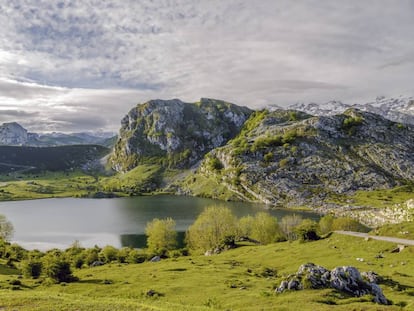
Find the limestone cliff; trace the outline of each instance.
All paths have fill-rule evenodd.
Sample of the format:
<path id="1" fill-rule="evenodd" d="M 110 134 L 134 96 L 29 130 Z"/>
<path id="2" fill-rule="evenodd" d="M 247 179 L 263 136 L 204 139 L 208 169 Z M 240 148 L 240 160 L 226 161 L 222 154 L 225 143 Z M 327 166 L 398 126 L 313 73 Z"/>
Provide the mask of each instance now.
<path id="1" fill-rule="evenodd" d="M 204 177 L 231 190 L 236 198 L 267 203 L 274 205 L 289 206 L 307 205 L 316 206 L 328 201 L 337 195 L 348 194 L 360 189 L 366 190 L 390 188 L 403 183 L 414 181 L 414 127 L 390 121 L 378 115 L 353 109 L 349 109 L 342 114 L 331 116 L 322 116 L 316 117 L 297 111 L 278 110 L 270 112 L 266 110 L 253 113 L 242 129 L 239 135 L 224 146 L 212 150 L 201 164 L 195 176 L 191 176 L 191 182 L 183 182 L 182 189 L 186 194 L 196 194 L 192 186 Z M 216 192 L 212 197 L 221 197 Z"/>
<path id="2" fill-rule="evenodd" d="M 238 106 L 222 101 L 202 98 L 198 103 L 186 103 L 177 99 L 169 100 L 153 100 L 136 106 L 122 119 L 119 137 L 110 160 L 114 169 L 118 171 L 127 171 L 142 163 L 157 163 L 166 167 L 186 168 L 192 166 L 202 159 L 205 154 L 213 149 L 221 146 L 237 135 L 252 111 L 247 108 Z"/>

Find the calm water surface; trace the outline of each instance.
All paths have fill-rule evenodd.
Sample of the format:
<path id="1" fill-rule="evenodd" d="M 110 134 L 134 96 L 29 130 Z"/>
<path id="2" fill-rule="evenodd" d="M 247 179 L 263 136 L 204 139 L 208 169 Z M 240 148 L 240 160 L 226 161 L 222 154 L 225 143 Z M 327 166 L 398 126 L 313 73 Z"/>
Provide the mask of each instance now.
<path id="1" fill-rule="evenodd" d="M 64 249 L 77 240 L 85 247 L 112 245 L 118 247 L 124 246 L 141 247 L 145 246 L 145 238 L 144 234 L 146 223 L 155 218 L 161 218 L 172 217 L 176 222 L 177 231 L 185 231 L 205 208 L 214 204 L 220 204 L 228 207 L 239 217 L 265 210 L 264 205 L 238 202 L 225 202 L 200 198 L 159 195 L 161 196 L 149 196 L 109 199 L 86 199 L 70 198 L 4 202 L 0 202 L 0 214 L 4 214 L 13 225 L 15 229 L 13 240 L 26 248 L 45 250 L 55 247 Z M 267 210 L 279 219 L 288 214 L 299 214 L 306 218 L 319 219 L 318 215 L 313 213 L 283 210 Z"/>

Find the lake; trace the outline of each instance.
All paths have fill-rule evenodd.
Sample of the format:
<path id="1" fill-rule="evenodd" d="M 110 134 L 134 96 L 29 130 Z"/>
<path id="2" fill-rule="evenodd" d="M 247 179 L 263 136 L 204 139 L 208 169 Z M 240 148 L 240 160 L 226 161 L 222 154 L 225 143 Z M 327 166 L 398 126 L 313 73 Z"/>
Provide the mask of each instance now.
<path id="1" fill-rule="evenodd" d="M 176 221 L 176 230 L 183 233 L 206 207 L 216 204 L 224 205 L 230 208 L 236 216 L 253 215 L 260 211 L 264 211 L 265 205 L 240 202 L 224 202 L 210 199 L 190 197 L 158 195 L 156 196 L 146 196 L 110 199 L 87 199 L 71 198 L 0 202 L 0 214 L 4 214 L 13 225 L 15 230 L 13 240 L 28 249 L 46 250 L 52 248 L 65 248 L 71 245 L 74 241 L 78 241 L 85 247 L 112 245 L 116 247 L 126 246 L 139 247 L 145 247 L 145 237 L 144 233 L 146 224 L 153 219 L 171 217 Z M 265 210 L 279 219 L 288 214 L 299 214 L 305 218 L 318 219 L 319 215 L 314 213 L 282 209 Z"/>

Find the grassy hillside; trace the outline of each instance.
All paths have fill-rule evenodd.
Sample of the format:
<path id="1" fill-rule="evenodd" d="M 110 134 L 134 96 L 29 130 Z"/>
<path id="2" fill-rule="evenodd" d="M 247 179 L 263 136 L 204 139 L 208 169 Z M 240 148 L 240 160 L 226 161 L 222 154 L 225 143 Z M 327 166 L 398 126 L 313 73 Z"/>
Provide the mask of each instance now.
<path id="1" fill-rule="evenodd" d="M 0 308 L 7 310 L 200 310 L 361 310 L 414 310 L 414 247 L 405 248 L 401 253 L 390 253 L 395 246 L 391 243 L 348 237 L 334 234 L 328 238 L 319 241 L 307 243 L 289 242 L 278 243 L 265 246 L 246 246 L 209 257 L 196 255 L 163 260 L 156 263 L 147 262 L 142 264 L 122 264 L 114 263 L 100 267 L 76 270 L 75 275 L 81 280 L 73 283 L 52 285 L 25 278 L 18 279 L 19 271 L 0 265 Z M 356 298 L 348 296 L 331 289 L 319 290 L 308 290 L 275 294 L 274 289 L 286 275 L 295 273 L 300 265 L 308 262 L 313 262 L 331 269 L 337 266 L 350 265 L 357 267 L 361 271 L 375 271 L 386 279 L 381 285 L 386 297 L 394 303 L 389 306 L 374 305 L 367 296 Z M 152 289 L 156 294 L 150 297 L 146 293 Z M 13 285 L 17 279 L 23 285 Z M 363 261 L 355 260 L 363 257 Z"/>

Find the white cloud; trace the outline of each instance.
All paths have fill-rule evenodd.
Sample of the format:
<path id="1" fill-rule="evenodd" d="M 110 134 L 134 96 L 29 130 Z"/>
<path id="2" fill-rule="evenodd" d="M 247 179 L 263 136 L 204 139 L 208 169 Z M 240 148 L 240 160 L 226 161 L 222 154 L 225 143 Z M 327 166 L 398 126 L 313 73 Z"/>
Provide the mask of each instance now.
<path id="1" fill-rule="evenodd" d="M 119 120 L 134 104 L 153 98 L 181 98 L 187 101 L 193 101 L 201 97 L 214 97 L 253 107 L 269 104 L 285 105 L 299 101 L 327 101 L 331 99 L 341 99 L 347 101 L 365 101 L 380 95 L 414 94 L 412 79 L 414 47 L 414 6 L 411 1 L 400 0 L 398 4 L 385 0 L 349 1 L 221 0 L 98 1 L 94 0 L 68 1 L 3 0 L 0 6 L 0 110 L 37 112 L 36 118 L 30 118 L 30 124 L 39 129 L 70 130 L 75 127 L 90 128 L 95 125 L 113 129 L 118 127 Z M 18 116 L 2 114 L 1 120 Z"/>

